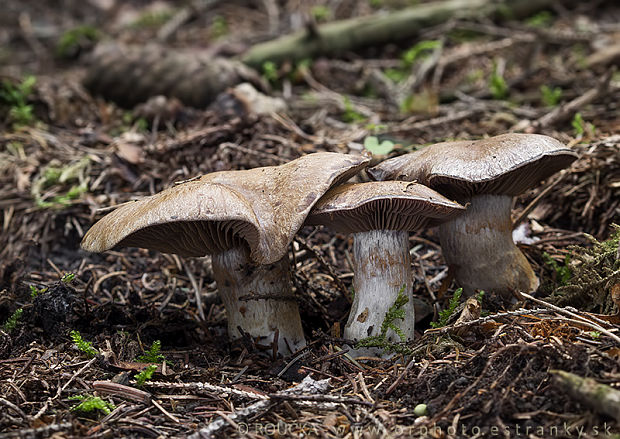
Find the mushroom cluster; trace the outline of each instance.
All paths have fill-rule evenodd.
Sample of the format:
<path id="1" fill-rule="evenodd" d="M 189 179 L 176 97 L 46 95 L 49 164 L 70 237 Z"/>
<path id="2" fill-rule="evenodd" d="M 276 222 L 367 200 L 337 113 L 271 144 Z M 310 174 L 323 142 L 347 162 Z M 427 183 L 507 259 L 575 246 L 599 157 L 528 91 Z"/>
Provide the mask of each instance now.
<path id="1" fill-rule="evenodd" d="M 114 248 L 126 246 L 139 247 L 187 256 L 199 256 L 212 255 L 213 274 L 217 283 L 219 293 L 227 312 L 229 337 L 236 338 L 245 333 L 278 345 L 278 352 L 286 354 L 306 345 L 297 304 L 292 294 L 287 248 L 313 206 L 331 186 L 347 180 L 370 162 L 367 157 L 325 152 L 310 154 L 280 166 L 257 168 L 248 170 L 215 172 L 177 185 L 152 196 L 122 206 L 100 220 L 87 232 L 82 241 L 82 248 L 92 252 L 101 252 Z"/>
<path id="2" fill-rule="evenodd" d="M 439 229 L 440 241 L 444 257 L 466 294 L 471 295 L 477 289 L 500 294 L 507 298 L 512 298 L 520 292 L 535 291 L 540 283 L 532 268 L 512 239 L 511 209 L 513 198 L 538 184 L 542 180 L 568 166 L 576 159 L 577 155 L 557 140 L 547 136 L 532 134 L 507 134 L 476 141 L 464 141 L 446 142 L 428 146 L 418 151 L 387 160 L 367 171 L 376 180 L 394 180 L 416 181 L 436 190 L 449 198 L 468 205 L 464 213 L 442 224 Z"/>
<path id="3" fill-rule="evenodd" d="M 469 295 L 479 288 L 506 296 L 537 289 L 538 280 L 525 257 L 512 240 L 510 211 L 513 198 L 574 161 L 577 155 L 554 138 L 538 135 L 509 134 L 477 141 L 445 142 L 385 161 L 367 171 L 375 181 L 363 183 L 345 183 L 369 163 L 369 157 L 325 152 L 310 154 L 282 165 L 239 171 L 215 172 L 177 185 L 152 196 L 122 206 L 96 223 L 83 238 L 82 247 L 87 251 L 100 252 L 123 246 L 134 246 L 187 256 L 212 255 L 213 274 L 228 317 L 229 338 L 233 339 L 246 334 L 276 346 L 284 356 L 306 345 L 297 304 L 293 295 L 287 248 L 302 225 L 324 225 L 338 232 L 353 234 L 354 301 L 344 332 L 346 338 L 359 341 L 372 336 L 385 336 L 388 342 L 414 339 L 413 283 L 408 233 L 425 227 L 440 226 L 440 240 L 446 261 L 453 270 L 457 281 Z M 384 322 L 395 303 L 400 303 L 403 312 L 386 332 Z M 375 349 L 356 349 L 354 355 L 381 354 Z"/>

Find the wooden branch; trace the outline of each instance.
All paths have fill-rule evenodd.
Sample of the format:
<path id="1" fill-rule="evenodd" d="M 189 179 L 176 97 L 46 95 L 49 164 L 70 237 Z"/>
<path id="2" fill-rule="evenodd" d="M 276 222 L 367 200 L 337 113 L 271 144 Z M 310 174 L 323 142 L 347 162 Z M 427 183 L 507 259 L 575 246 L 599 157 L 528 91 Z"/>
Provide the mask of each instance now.
<path id="1" fill-rule="evenodd" d="M 550 370 L 549 372 L 554 375 L 557 384 L 565 390 L 579 402 L 588 406 L 597 412 L 606 414 L 620 421 L 620 391 L 604 384 L 601 384 L 591 378 L 583 378 L 577 375 L 561 370 Z"/>
<path id="2" fill-rule="evenodd" d="M 526 16 L 551 6 L 553 0 L 506 0 L 498 2 L 491 0 L 448 0 L 440 2 L 427 3 L 389 13 L 383 13 L 331 22 L 315 27 L 312 32 L 300 31 L 277 39 L 252 46 L 241 59 L 247 65 L 258 68 L 266 61 L 280 63 L 286 60 L 294 61 L 321 55 L 332 55 L 365 46 L 383 44 L 389 42 L 412 37 L 428 27 L 437 25 L 454 18 L 469 19 L 480 17 L 500 15 L 517 18 Z"/>

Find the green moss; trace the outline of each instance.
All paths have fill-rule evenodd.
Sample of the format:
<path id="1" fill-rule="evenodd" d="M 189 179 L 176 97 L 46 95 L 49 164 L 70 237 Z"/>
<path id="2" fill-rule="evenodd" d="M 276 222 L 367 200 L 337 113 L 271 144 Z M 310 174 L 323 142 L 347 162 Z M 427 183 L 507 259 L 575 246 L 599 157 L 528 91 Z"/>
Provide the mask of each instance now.
<path id="1" fill-rule="evenodd" d="M 70 335 L 72 340 L 78 349 L 88 357 L 92 358 L 99 354 L 99 351 L 93 347 L 91 342 L 84 340 L 79 332 L 75 330 L 71 330 Z"/>
<path id="2" fill-rule="evenodd" d="M 396 299 L 394 303 L 387 312 L 381 326 L 381 331 L 379 335 L 371 336 L 361 340 L 356 344 L 355 348 L 366 347 L 375 347 L 383 349 L 385 353 L 390 353 L 394 352 L 404 354 L 408 354 L 411 352 L 409 348 L 401 343 L 396 343 L 390 342 L 387 338 L 387 333 L 390 329 L 399 336 L 401 342 L 406 342 L 406 336 L 400 328 L 395 324 L 399 320 L 404 320 L 406 315 L 404 306 L 410 301 L 405 292 L 406 285 L 403 285 L 399 291 Z"/>
<path id="3" fill-rule="evenodd" d="M 29 97 L 33 93 L 36 80 L 35 76 L 30 75 L 25 77 L 17 84 L 9 80 L 5 80 L 0 83 L 0 107 L 6 107 L 9 122 L 13 123 L 15 128 L 26 125 L 32 125 L 36 120 L 33 111 L 33 106 L 28 103 Z"/>
<path id="4" fill-rule="evenodd" d="M 450 318 L 455 311 L 459 304 L 462 293 L 462 288 L 458 288 L 454 293 L 454 294 L 450 300 L 447 308 L 439 312 L 439 322 L 431 322 L 431 327 L 438 328 L 446 326 Z"/>
<path id="5" fill-rule="evenodd" d="M 23 313 L 23 308 L 18 308 L 7 320 L 3 325 L 2 328 L 5 332 L 9 333 L 13 331 L 17 326 L 18 325 Z"/>
<path id="6" fill-rule="evenodd" d="M 165 359 L 164 355 L 161 354 L 161 340 L 155 340 L 152 344 L 149 350 L 145 352 L 145 354 L 138 357 L 137 360 L 141 362 L 150 363 L 162 363 Z"/>
<path id="7" fill-rule="evenodd" d="M 610 293 L 613 286 L 620 283 L 620 258 L 618 258 L 618 248 L 620 241 L 620 226 L 612 224 L 613 231 L 609 239 L 605 241 L 599 241 L 590 235 L 586 235 L 591 242 L 591 246 L 570 246 L 571 256 L 571 266 L 572 274 L 565 284 L 557 287 L 549 299 L 560 305 L 569 305 L 578 307 L 586 311 L 608 313 L 616 312 L 617 308 Z"/>
<path id="8" fill-rule="evenodd" d="M 148 366 L 143 370 L 139 373 L 134 376 L 135 377 L 137 386 L 140 387 L 144 385 L 146 381 L 151 379 L 154 373 L 157 369 L 159 367 L 155 364 L 153 364 Z"/>
<path id="9" fill-rule="evenodd" d="M 116 408 L 114 404 L 105 401 L 98 396 L 88 395 L 75 395 L 68 398 L 70 400 L 77 401 L 81 402 L 75 406 L 71 408 L 71 411 L 77 412 L 83 414 L 91 414 L 100 410 L 104 415 L 108 415 Z"/>
<path id="10" fill-rule="evenodd" d="M 82 25 L 68 30 L 62 34 L 56 44 L 56 55 L 61 58 L 74 58 L 83 48 L 93 46 L 101 37 L 99 30 L 92 26 L 86 25 Z"/>

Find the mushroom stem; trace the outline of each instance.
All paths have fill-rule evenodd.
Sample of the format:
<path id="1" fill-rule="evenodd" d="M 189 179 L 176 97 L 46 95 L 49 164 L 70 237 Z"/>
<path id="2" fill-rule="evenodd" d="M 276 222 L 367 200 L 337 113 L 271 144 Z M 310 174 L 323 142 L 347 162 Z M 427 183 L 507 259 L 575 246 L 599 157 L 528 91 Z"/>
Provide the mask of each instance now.
<path id="1" fill-rule="evenodd" d="M 389 310 L 395 303 L 399 293 L 404 288 L 403 292 L 409 300 L 405 305 L 405 319 L 396 319 L 393 324 L 403 332 L 407 340 L 414 338 L 415 312 L 412 297 L 412 274 L 408 235 L 406 231 L 373 230 L 354 234 L 354 288 L 355 294 L 349 318 L 343 335 L 348 339 L 361 340 L 370 336 L 380 335 L 383 323 Z M 400 337 L 390 328 L 385 335 L 388 342 L 400 342 Z M 380 355 L 382 350 L 375 349 L 370 352 L 361 348 L 356 354 L 372 353 Z"/>
<path id="2" fill-rule="evenodd" d="M 248 250 L 244 247 L 236 247 L 212 256 L 213 273 L 218 286 L 218 290 L 227 312 L 229 337 L 233 339 L 241 336 L 240 329 L 254 337 L 266 337 L 266 344 L 272 344 L 277 329 L 278 335 L 278 352 L 284 355 L 290 354 L 306 344 L 301 323 L 298 306 L 292 293 L 292 286 L 287 255 L 273 264 L 257 265 L 251 261 Z"/>
<path id="3" fill-rule="evenodd" d="M 456 279 L 467 295 L 472 295 L 476 289 L 498 293 L 509 299 L 514 299 L 513 292 L 537 290 L 539 282 L 532 268 L 512 239 L 512 230 L 511 213 L 512 197 L 505 195 L 479 195 L 473 197 L 466 211 L 453 219 L 442 224 L 439 229 L 442 251 L 448 265 L 454 270 Z"/>

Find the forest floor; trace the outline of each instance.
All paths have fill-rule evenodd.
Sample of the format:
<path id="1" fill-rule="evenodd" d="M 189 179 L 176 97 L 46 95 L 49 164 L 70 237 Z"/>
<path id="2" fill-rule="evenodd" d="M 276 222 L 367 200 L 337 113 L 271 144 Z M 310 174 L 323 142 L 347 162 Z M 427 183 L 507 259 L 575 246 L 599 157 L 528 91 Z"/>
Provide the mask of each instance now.
<path id="1" fill-rule="evenodd" d="M 5 0 L 0 27 L 0 437 L 277 437 L 620 437 L 620 402 L 601 402 L 600 395 L 562 380 L 561 370 L 620 390 L 620 253 L 616 225 L 620 221 L 620 8 L 612 2 L 563 2 L 519 20 L 483 18 L 450 19 L 405 39 L 290 63 L 261 65 L 255 82 L 286 105 L 275 114 L 223 111 L 221 106 L 192 108 L 174 99 L 152 100 L 141 106 L 122 107 L 84 88 L 82 79 L 93 74 L 93 48 L 99 40 L 135 46 L 157 42 L 168 51 L 185 50 L 230 57 L 241 54 L 255 43 L 328 21 L 402 9 L 412 2 L 392 0 L 195 2 L 192 9 L 173 2 L 101 0 L 52 2 Z M 349 357 L 350 343 L 340 338 L 350 305 L 347 300 L 352 278 L 349 237 L 306 226 L 291 246 L 291 267 L 308 347 L 284 359 L 256 340 L 228 341 L 225 311 L 219 299 L 208 258 L 186 258 L 133 248 L 91 255 L 78 247 L 85 232 L 112 207 L 208 172 L 279 164 L 319 150 L 359 154 L 365 146 L 374 151 L 373 163 L 432 143 L 453 139 L 474 139 L 513 131 L 547 134 L 570 146 L 580 156 L 572 165 L 516 199 L 513 211 L 520 247 L 542 281 L 536 297 L 505 307 L 490 295 L 482 296 L 482 318 L 465 327 L 433 328 L 455 292 L 433 228 L 410 235 L 415 277 L 417 337 L 390 359 Z M 158 365 L 152 377 L 139 385 L 134 377 L 155 361 Z M 180 26 L 170 24 L 188 11 Z"/>

